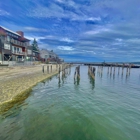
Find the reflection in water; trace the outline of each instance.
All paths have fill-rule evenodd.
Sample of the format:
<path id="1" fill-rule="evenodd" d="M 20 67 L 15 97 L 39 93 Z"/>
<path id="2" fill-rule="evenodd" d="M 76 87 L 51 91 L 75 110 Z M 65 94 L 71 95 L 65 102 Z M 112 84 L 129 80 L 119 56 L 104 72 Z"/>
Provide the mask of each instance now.
<path id="1" fill-rule="evenodd" d="M 103 74 L 103 66 L 98 66 L 98 68 L 97 72 L 98 76 L 102 78 Z"/>
<path id="2" fill-rule="evenodd" d="M 90 81 L 91 86 L 92 84 L 92 91 L 95 87 L 95 79 L 94 79 L 89 75 L 91 74 L 88 74 L 88 78 Z"/>
<path id="3" fill-rule="evenodd" d="M 59 73 L 57 77 L 58 77 L 58 85 L 59 89 L 63 84 L 64 86 L 64 84 L 66 80 L 68 75 L 70 75 L 71 69 L 72 68 L 67 68 L 65 69 L 60 72 Z"/>
<path id="4" fill-rule="evenodd" d="M 60 72 L 58 75 L 58 87 L 60 88 L 61 87 L 61 83 Z"/>
<path id="5" fill-rule="evenodd" d="M 80 78 L 76 77 L 76 79 L 74 76 L 74 83 L 75 85 L 79 85 L 80 83 Z"/>

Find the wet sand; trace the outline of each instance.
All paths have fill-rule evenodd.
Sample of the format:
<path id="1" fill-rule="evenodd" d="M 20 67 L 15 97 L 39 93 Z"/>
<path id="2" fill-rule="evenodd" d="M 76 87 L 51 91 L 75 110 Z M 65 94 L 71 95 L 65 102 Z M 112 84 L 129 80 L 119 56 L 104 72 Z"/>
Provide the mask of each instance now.
<path id="1" fill-rule="evenodd" d="M 31 88 L 37 84 L 37 83 L 46 79 L 58 73 L 58 69 L 56 69 L 56 65 L 52 65 L 52 72 L 47 73 L 47 65 L 44 65 L 44 69 L 44 73 L 43 74 L 42 67 L 43 65 L 36 65 L 32 66 L 28 66 L 12 67 L 0 69 L 0 112 L 6 109 L 7 111 L 9 107 L 11 107 L 15 102 L 21 98 L 26 98 L 25 96 L 23 97 L 23 95 L 31 91 Z M 51 65 L 49 65 L 49 68 L 51 68 Z M 7 108 L 7 105 L 10 106 L 8 107 Z"/>

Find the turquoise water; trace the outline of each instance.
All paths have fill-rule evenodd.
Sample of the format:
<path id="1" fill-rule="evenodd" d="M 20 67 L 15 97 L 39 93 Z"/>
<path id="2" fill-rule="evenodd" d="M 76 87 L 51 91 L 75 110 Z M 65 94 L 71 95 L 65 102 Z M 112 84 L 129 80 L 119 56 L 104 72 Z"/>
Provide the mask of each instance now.
<path id="1" fill-rule="evenodd" d="M 114 75 L 109 73 L 108 72 L 108 68 L 104 67 L 102 73 L 98 72 L 96 67 L 96 72 L 95 81 L 91 79 L 87 72 L 88 72 L 88 68 L 85 66 L 81 66 L 80 75 L 81 73 L 80 81 L 74 81 L 74 75 L 75 67 L 68 70 L 66 76 L 59 78 L 56 76 L 42 83 L 40 83 L 35 87 L 33 89 L 28 98 L 24 101 L 17 104 L 11 109 L 0 116 L 0 140 L 139 140 L 140 138 L 140 69 L 131 69 L 130 75 L 126 76 L 126 68 L 122 76 L 122 69 L 120 69 L 120 73 L 118 75 L 118 67 L 116 70 Z"/>

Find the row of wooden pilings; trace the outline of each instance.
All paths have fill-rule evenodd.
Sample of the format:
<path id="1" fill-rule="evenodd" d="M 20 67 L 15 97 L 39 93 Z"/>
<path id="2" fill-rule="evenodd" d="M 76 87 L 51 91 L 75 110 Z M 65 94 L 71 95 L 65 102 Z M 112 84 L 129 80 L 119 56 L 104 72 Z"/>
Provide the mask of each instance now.
<path id="1" fill-rule="evenodd" d="M 48 74 L 54 72 L 54 71 L 58 71 L 60 73 L 62 71 L 62 73 L 65 73 L 65 69 L 69 68 L 69 67 L 71 67 L 71 64 L 53 64 L 53 65 L 51 64 L 42 65 L 42 71 L 43 73 L 46 73 Z M 56 68 L 53 69 L 53 66 L 55 66 L 56 65 Z M 55 70 L 53 71 L 53 70 Z"/>
<path id="2" fill-rule="evenodd" d="M 121 72 L 122 76 L 125 72 L 126 70 L 126 76 L 129 76 L 130 74 L 131 69 L 131 65 L 127 66 L 129 67 L 124 67 L 124 65 L 120 66 L 122 67 L 118 66 L 113 66 L 115 67 L 111 66 L 109 67 L 107 69 L 107 74 L 113 75 L 111 74 L 115 75 L 116 73 L 117 70 L 118 76 Z M 98 66 L 98 74 L 102 75 L 103 70 L 103 66 Z"/>
<path id="3" fill-rule="evenodd" d="M 61 66 L 63 67 L 59 67 L 58 78 L 58 85 L 59 87 L 63 85 L 66 77 L 68 76 L 66 75 L 70 75 L 71 71 L 71 66 L 73 65 L 68 64 L 70 65 L 65 65 L 67 64 L 63 65 Z"/>
<path id="4" fill-rule="evenodd" d="M 95 78 L 95 69 L 96 71 L 95 67 L 88 66 L 88 73 L 94 80 Z M 80 65 L 75 68 L 74 79 L 78 79 L 76 80 L 80 79 Z"/>
<path id="5" fill-rule="evenodd" d="M 65 75 L 70 73 L 70 69 L 68 69 L 72 66 L 69 64 L 62 64 L 62 66 L 59 66 L 59 75 L 57 76 L 61 77 L 61 70 L 62 72 L 62 78 L 66 76 Z"/>

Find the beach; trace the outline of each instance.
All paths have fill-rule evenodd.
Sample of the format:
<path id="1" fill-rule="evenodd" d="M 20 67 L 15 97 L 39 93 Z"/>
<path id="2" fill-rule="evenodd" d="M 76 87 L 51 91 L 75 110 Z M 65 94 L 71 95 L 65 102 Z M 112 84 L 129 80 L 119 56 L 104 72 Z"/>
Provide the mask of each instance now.
<path id="1" fill-rule="evenodd" d="M 42 81 L 58 73 L 58 69 L 56 65 L 57 64 L 50 65 L 52 64 L 40 64 L 40 65 L 22 66 L 11 67 L 3 68 L 0 69 L 0 112 L 3 112 L 5 109 L 5 111 L 12 107 L 14 104 L 20 100 L 23 100 L 28 97 L 28 94 L 26 93 L 30 93 L 32 87 L 36 85 L 37 83 Z M 49 72 L 47 72 L 47 66 L 49 66 Z M 51 65 L 52 67 L 52 72 L 51 69 Z M 44 71 L 43 69 L 44 66 Z"/>

